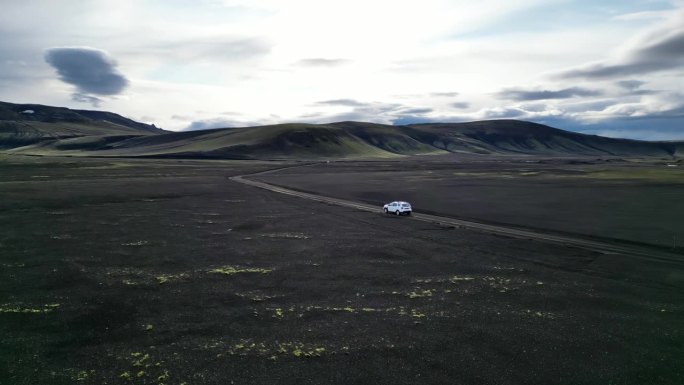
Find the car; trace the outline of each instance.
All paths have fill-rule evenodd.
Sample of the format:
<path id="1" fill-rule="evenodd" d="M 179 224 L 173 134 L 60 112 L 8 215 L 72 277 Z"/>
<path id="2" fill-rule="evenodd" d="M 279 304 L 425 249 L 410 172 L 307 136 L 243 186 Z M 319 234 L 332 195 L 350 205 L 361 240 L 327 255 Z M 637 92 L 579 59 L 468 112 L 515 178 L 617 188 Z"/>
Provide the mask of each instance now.
<path id="1" fill-rule="evenodd" d="M 384 213 L 388 214 L 403 215 L 411 215 L 412 209 L 411 205 L 407 202 L 403 201 L 395 201 L 384 205 L 383 208 Z"/>

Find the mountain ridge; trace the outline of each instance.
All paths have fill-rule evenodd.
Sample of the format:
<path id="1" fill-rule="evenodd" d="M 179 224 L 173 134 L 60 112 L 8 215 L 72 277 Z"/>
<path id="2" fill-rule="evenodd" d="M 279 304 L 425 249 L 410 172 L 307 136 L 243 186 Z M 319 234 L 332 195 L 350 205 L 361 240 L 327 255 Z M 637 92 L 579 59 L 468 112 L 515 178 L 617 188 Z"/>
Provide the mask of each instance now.
<path id="1" fill-rule="evenodd" d="M 290 123 L 262 126 L 174 132 L 165 131 L 109 112 L 78 110 L 29 104 L 15 105 L 0 102 L 0 147 L 11 153 L 39 155 L 221 158 L 226 159 L 322 159 L 345 158 L 384 158 L 410 155 L 459 153 L 466 154 L 565 156 L 622 156 L 679 158 L 684 156 L 684 142 L 654 142 L 604 137 L 567 131 L 532 122 L 513 120 L 489 120 L 459 123 L 425 123 L 394 126 L 374 123 L 347 121 L 324 124 Z M 32 113 L 25 113 L 31 107 L 35 108 Z"/>
<path id="2" fill-rule="evenodd" d="M 118 135 L 127 136 L 160 134 L 166 132 L 153 125 L 138 122 L 114 113 L 103 111 L 81 110 L 35 104 L 19 104 L 0 102 L 0 148 L 10 148 L 35 144 L 41 142 L 88 136 L 113 136 Z"/>

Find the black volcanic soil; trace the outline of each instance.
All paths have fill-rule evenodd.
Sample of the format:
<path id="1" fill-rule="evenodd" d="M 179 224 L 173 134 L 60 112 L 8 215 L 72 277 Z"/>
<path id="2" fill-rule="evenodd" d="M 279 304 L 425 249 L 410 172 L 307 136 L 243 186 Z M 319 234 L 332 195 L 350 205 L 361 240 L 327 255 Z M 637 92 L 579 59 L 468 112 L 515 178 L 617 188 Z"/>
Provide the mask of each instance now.
<path id="1" fill-rule="evenodd" d="M 324 384 L 422 384 L 681 384 L 684 380 L 684 264 L 680 261 L 652 260 L 583 250 L 439 226 L 403 218 L 356 211 L 272 193 L 231 182 L 226 176 L 283 166 L 275 163 L 174 161 L 49 159 L 2 157 L 0 163 L 0 384 Z"/>
<path id="2" fill-rule="evenodd" d="M 289 169 L 257 177 L 267 182 L 336 197 L 380 205 L 395 200 L 406 200 L 412 203 L 415 210 L 490 223 L 507 224 L 536 229 L 657 246 L 663 249 L 684 253 L 684 198 L 684 164 L 672 160 L 576 159 L 551 158 L 547 159 L 491 157 L 432 157 L 428 156 L 396 161 L 372 162 L 343 162 L 321 163 L 302 168 Z"/>

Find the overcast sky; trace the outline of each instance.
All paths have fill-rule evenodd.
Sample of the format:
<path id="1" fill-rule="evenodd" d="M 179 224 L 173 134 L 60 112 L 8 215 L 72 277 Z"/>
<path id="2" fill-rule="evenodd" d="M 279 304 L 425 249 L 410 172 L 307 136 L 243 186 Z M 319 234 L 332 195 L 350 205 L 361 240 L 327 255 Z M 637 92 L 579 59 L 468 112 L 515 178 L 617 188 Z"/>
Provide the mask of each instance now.
<path id="1" fill-rule="evenodd" d="M 0 14 L 0 101 L 32 103 L 111 111 L 170 130 L 178 130 L 291 122 L 326 122 L 352 120 L 394 124 L 437 121 L 450 122 L 507 118 L 529 120 L 571 130 L 617 137 L 660 140 L 684 139 L 684 1 L 488 0 L 424 0 L 418 1 L 338 0 L 163 0 L 61 1 L 6 0 Z"/>

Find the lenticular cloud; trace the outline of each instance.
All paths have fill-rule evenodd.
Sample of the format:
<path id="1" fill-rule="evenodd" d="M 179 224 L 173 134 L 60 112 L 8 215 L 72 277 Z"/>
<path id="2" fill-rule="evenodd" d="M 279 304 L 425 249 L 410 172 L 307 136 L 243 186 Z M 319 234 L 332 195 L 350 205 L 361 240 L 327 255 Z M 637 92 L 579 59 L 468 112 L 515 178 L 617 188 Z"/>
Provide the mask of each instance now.
<path id="1" fill-rule="evenodd" d="M 105 51 L 88 47 L 66 47 L 62 48 L 52 48 L 45 51 L 45 61 L 55 68 L 61 80 L 76 87 L 79 94 L 112 95 L 121 93 L 127 86 L 129 82 L 126 77 L 117 71 L 117 65 L 114 59 Z"/>

